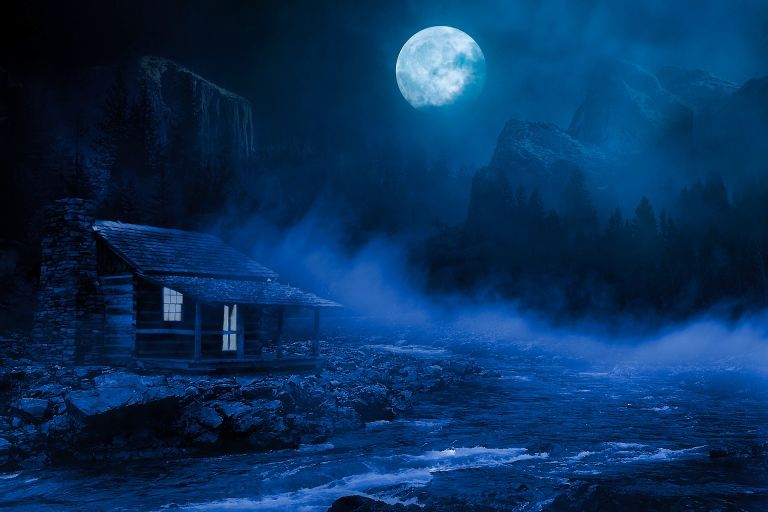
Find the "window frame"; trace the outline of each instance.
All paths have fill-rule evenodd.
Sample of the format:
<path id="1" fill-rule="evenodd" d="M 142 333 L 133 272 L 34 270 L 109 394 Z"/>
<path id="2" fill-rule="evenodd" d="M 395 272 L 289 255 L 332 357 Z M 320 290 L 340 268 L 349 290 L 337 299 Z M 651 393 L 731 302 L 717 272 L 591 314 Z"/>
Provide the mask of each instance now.
<path id="1" fill-rule="evenodd" d="M 226 303 L 223 308 L 224 312 L 224 319 L 222 329 L 222 352 L 237 352 L 239 340 L 238 331 L 238 311 L 237 304 L 230 305 Z"/>
<path id="2" fill-rule="evenodd" d="M 162 304 L 163 322 L 179 322 L 183 321 L 184 304 L 183 295 L 182 293 L 167 287 L 163 286 L 162 291 Z"/>

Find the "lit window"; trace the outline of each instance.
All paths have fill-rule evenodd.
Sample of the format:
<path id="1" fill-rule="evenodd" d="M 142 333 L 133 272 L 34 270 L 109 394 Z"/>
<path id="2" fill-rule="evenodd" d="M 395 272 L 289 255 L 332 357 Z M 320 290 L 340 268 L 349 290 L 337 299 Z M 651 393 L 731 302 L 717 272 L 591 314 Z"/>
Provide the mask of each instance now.
<path id="1" fill-rule="evenodd" d="M 163 290 L 163 317 L 164 321 L 181 321 L 182 317 L 183 295 L 177 291 L 164 287 Z"/>
<path id="2" fill-rule="evenodd" d="M 222 351 L 233 351 L 237 350 L 237 304 L 231 307 L 225 304 L 224 309 L 223 332 L 223 338 Z"/>

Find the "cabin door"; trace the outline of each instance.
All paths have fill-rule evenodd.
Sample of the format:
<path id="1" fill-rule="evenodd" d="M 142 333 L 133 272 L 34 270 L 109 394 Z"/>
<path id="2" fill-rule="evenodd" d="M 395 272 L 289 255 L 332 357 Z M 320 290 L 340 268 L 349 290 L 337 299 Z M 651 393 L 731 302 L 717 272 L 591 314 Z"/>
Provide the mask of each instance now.
<path id="1" fill-rule="evenodd" d="M 238 309 L 236 304 L 231 306 L 227 305 L 224 305 L 222 351 L 229 352 L 237 351 L 238 337 Z"/>

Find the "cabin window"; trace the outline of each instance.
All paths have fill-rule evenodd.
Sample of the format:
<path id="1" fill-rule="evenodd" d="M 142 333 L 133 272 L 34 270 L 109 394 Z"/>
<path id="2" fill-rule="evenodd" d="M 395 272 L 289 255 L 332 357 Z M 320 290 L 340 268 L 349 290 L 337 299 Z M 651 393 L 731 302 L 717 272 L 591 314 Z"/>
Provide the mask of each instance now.
<path id="1" fill-rule="evenodd" d="M 223 338 L 222 351 L 233 351 L 237 350 L 237 305 L 230 306 L 226 305 L 224 307 L 223 334 Z"/>
<path id="2" fill-rule="evenodd" d="M 163 287 L 163 317 L 164 321 L 181 321 L 182 317 L 183 295 L 176 291 L 166 287 Z"/>

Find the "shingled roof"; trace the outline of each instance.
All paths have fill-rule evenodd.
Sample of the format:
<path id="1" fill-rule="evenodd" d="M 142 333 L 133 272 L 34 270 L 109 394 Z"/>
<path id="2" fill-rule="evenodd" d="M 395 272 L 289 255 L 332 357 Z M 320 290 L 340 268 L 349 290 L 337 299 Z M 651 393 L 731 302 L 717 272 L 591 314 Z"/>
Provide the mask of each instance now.
<path id="1" fill-rule="evenodd" d="M 94 225 L 94 231 L 113 250 L 141 273 L 146 274 L 169 274 L 235 278 L 261 280 L 276 279 L 278 275 L 225 243 L 215 236 L 203 233 L 99 220 Z"/>
<path id="2" fill-rule="evenodd" d="M 293 287 L 275 282 L 263 282 L 203 277 L 168 275 L 155 275 L 148 278 L 155 283 L 172 289 L 207 302 L 214 303 L 218 302 L 231 303 L 269 305 L 284 305 L 308 307 L 339 307 L 339 304 Z"/>
<path id="3" fill-rule="evenodd" d="M 210 234 L 109 221 L 96 221 L 93 228 L 97 236 L 122 258 L 135 268 L 138 274 L 159 285 L 167 287 L 205 302 L 300 306 L 305 307 L 339 307 L 338 303 L 275 281 L 278 275 Z"/>

